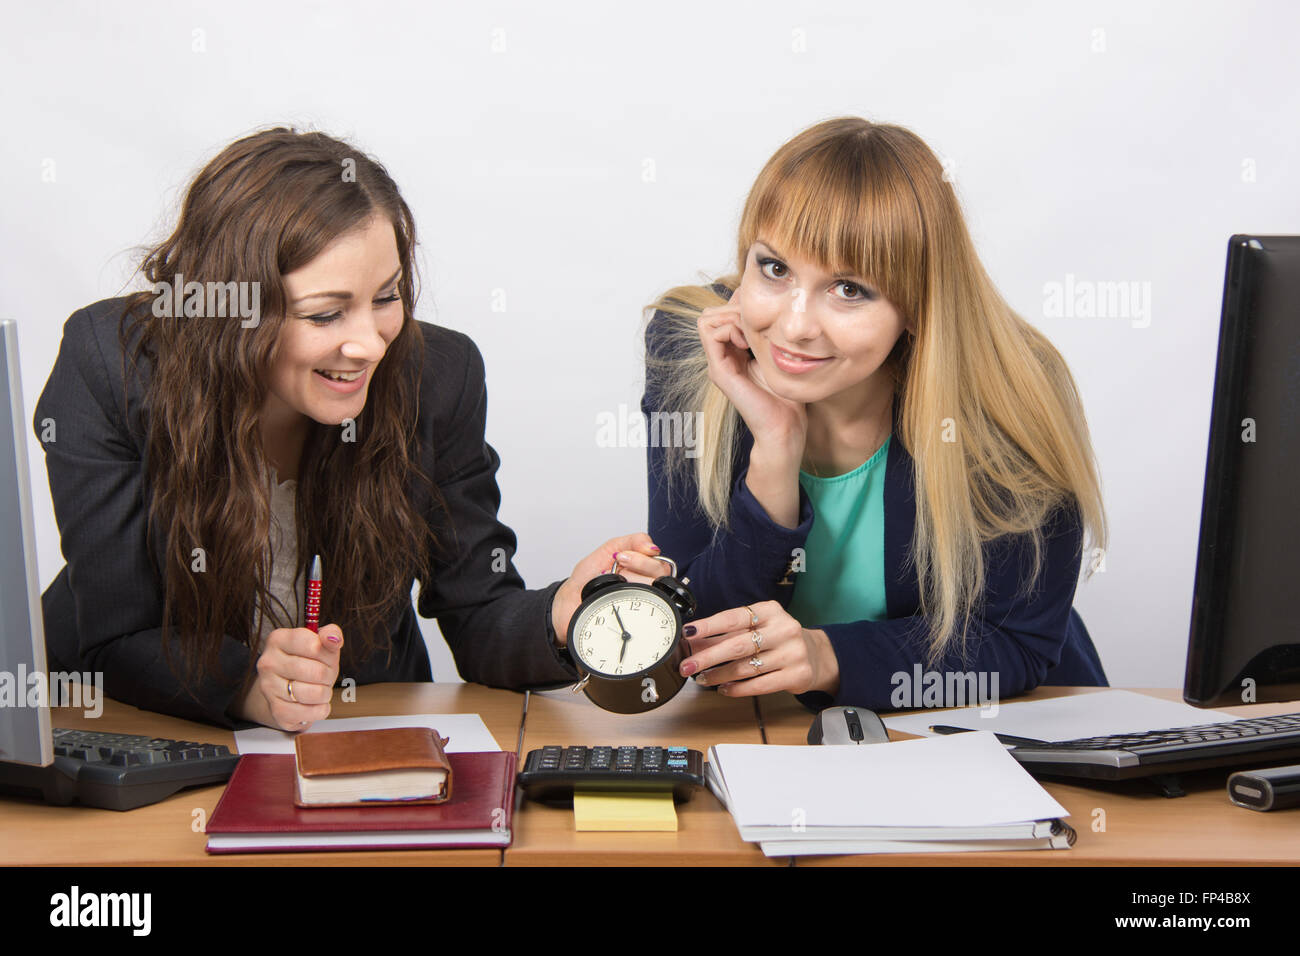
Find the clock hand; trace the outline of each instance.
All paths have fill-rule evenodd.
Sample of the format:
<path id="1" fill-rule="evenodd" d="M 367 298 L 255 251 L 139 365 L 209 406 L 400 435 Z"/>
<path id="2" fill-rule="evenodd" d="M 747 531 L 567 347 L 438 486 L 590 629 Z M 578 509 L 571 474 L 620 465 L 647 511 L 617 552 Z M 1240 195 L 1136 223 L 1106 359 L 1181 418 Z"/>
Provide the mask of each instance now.
<path id="1" fill-rule="evenodd" d="M 627 645 L 632 636 L 626 629 L 616 608 L 614 608 L 614 613 L 617 620 L 622 631 L 622 639 L 623 643 L 620 650 L 619 661 L 621 663 L 625 654 Z"/>

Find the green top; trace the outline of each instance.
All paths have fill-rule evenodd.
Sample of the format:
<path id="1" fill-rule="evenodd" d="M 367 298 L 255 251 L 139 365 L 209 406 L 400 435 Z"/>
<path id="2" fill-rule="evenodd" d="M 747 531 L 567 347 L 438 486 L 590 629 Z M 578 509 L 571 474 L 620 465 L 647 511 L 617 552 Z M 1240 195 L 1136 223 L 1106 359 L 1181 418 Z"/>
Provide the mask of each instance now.
<path id="1" fill-rule="evenodd" d="M 798 571 L 788 612 L 806 628 L 865 620 L 881 620 L 887 617 L 884 563 L 884 498 L 885 468 L 892 434 L 872 457 L 852 472 L 823 479 L 801 471 L 799 480 L 810 499 L 815 518 L 806 543 L 803 569 Z"/>

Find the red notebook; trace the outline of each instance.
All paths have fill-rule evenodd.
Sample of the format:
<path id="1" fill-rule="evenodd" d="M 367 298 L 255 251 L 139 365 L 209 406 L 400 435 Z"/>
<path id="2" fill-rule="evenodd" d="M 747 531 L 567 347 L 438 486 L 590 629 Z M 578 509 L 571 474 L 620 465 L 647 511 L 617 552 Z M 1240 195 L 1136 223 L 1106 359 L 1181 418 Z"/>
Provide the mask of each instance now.
<path id="1" fill-rule="evenodd" d="M 250 754 L 242 757 L 206 827 L 208 853 L 366 849 L 506 847 L 510 844 L 516 762 L 515 753 L 499 752 L 448 754 L 456 784 L 451 799 L 439 804 L 392 806 L 297 808 L 294 804 L 295 760 L 294 755 Z"/>

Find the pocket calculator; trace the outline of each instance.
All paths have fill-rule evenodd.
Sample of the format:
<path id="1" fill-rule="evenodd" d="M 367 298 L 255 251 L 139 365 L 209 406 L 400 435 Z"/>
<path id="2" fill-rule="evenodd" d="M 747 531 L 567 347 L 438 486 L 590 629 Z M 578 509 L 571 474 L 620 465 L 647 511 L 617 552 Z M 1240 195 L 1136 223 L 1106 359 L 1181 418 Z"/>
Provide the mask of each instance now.
<path id="1" fill-rule="evenodd" d="M 671 790 L 677 803 L 686 802 L 694 789 L 705 786 L 703 753 L 680 746 L 648 746 L 644 747 L 580 746 L 563 747 L 556 745 L 529 752 L 517 777 L 517 784 L 531 800 L 557 806 L 571 806 L 573 790 L 603 792 L 650 792 Z"/>

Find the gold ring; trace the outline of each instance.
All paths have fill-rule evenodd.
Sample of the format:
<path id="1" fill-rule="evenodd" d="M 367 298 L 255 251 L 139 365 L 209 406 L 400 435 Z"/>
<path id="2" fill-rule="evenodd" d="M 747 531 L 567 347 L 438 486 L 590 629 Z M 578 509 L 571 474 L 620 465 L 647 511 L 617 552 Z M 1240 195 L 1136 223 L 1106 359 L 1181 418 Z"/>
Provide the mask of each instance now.
<path id="1" fill-rule="evenodd" d="M 297 704 L 296 698 L 294 695 L 292 688 L 292 682 L 290 679 L 287 683 L 286 688 L 289 699 Z"/>
<path id="2" fill-rule="evenodd" d="M 750 665 L 754 667 L 756 671 L 757 670 L 761 669 L 763 665 L 762 660 L 756 656 L 753 656 L 749 661 Z"/>
<path id="3" fill-rule="evenodd" d="M 749 613 L 751 618 L 749 627 L 752 630 L 757 627 L 758 620 L 756 615 L 752 608 L 748 605 L 744 607 Z"/>
<path id="4" fill-rule="evenodd" d="M 763 639 L 761 633 L 761 632 L 755 631 L 751 632 L 751 637 L 753 641 L 756 653 L 761 648 Z"/>

